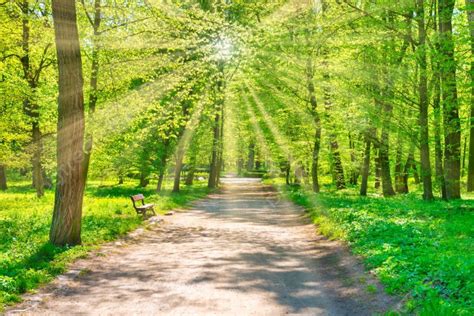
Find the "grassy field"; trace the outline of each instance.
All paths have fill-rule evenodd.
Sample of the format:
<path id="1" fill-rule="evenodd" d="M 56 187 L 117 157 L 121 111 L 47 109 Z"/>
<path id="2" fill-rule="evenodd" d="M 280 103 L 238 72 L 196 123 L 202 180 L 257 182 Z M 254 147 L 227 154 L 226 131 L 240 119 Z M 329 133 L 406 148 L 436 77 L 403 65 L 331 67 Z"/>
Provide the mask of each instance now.
<path id="1" fill-rule="evenodd" d="M 33 289 L 39 285 L 49 281 L 56 275 L 64 271 L 69 263 L 77 258 L 82 257 L 102 243 L 116 239 L 137 227 L 142 223 L 141 218 L 137 216 L 131 205 L 130 195 L 144 192 L 147 202 L 156 203 L 156 210 L 160 212 L 183 206 L 191 201 L 204 196 L 209 192 L 204 184 L 197 184 L 192 187 L 183 187 L 182 193 L 174 194 L 167 188 L 159 195 L 154 193 L 152 184 L 146 189 L 136 188 L 136 181 L 115 186 L 111 183 L 97 182 L 91 182 L 86 191 L 84 202 L 82 226 L 83 245 L 71 248 L 63 247 L 56 247 L 48 243 L 48 234 L 51 221 L 54 196 L 54 191 L 47 191 L 43 198 L 38 199 L 28 182 L 9 183 L 10 187 L 6 192 L 0 192 L 0 312 L 6 304 L 10 304 L 20 300 L 20 294 Z"/>
<path id="2" fill-rule="evenodd" d="M 425 202 L 421 200 L 421 193 L 416 193 L 390 198 L 383 198 L 373 193 L 368 197 L 359 197 L 355 188 L 325 193 L 315 194 L 304 188 L 284 186 L 281 180 L 271 180 L 284 195 L 306 209 L 321 233 L 333 239 L 339 239 L 347 242 L 353 252 L 362 257 L 368 269 L 374 272 L 385 286 L 388 293 L 404 294 L 408 313 L 414 311 L 422 315 L 474 315 L 474 200 L 467 200 L 448 202 L 443 201 Z"/>

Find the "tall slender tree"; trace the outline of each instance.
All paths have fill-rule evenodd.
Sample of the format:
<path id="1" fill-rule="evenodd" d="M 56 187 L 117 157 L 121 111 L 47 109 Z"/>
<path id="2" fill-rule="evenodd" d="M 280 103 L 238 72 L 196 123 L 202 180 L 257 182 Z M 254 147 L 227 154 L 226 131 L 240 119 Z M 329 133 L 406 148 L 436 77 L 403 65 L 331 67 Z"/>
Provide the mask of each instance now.
<path id="1" fill-rule="evenodd" d="M 461 197 L 460 191 L 461 137 L 461 130 L 459 116 L 459 107 L 458 100 L 457 81 L 455 53 L 455 47 L 453 37 L 453 25 L 452 23 L 455 0 L 438 0 L 438 10 L 440 34 L 439 33 L 440 41 L 439 51 L 440 59 L 440 70 L 442 93 L 442 100 L 444 124 L 444 171 L 446 187 L 446 195 L 447 199 L 457 199 Z"/>

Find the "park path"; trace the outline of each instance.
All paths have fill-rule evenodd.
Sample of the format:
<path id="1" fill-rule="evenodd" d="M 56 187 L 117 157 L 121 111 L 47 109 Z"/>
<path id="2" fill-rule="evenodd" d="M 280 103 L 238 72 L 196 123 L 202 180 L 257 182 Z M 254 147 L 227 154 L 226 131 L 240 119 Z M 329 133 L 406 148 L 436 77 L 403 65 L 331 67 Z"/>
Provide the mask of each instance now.
<path id="1" fill-rule="evenodd" d="M 357 260 L 341 245 L 319 236 L 301 209 L 288 202 L 280 200 L 272 188 L 250 179 L 226 179 L 223 191 L 198 202 L 189 210 L 166 218 L 164 223 L 153 225 L 124 241 L 105 246 L 101 251 L 75 263 L 69 272 L 7 313 L 60 315 L 83 314 L 118 315 L 284 315 L 291 314 L 318 315 L 370 315 L 395 307 L 395 298 L 388 297 L 370 275 L 365 274 Z M 368 285 L 379 288 L 374 294 L 367 291 Z"/>

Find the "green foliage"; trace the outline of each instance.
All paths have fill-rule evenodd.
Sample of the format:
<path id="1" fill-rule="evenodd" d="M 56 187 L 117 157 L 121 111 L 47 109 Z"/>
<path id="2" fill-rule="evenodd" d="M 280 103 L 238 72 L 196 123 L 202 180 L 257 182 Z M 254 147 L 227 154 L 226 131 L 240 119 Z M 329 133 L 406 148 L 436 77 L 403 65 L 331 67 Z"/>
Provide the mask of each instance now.
<path id="1" fill-rule="evenodd" d="M 76 247 L 58 247 L 51 245 L 48 241 L 49 228 L 51 223 L 52 213 L 51 207 L 55 193 L 48 191 L 42 199 L 36 198 L 33 190 L 25 183 L 15 182 L 8 191 L 0 194 L 0 203 L 3 207 L 0 211 L 0 307 L 20 300 L 20 294 L 33 289 L 44 283 L 49 281 L 56 275 L 65 271 L 67 265 L 75 259 L 86 256 L 89 251 L 96 248 L 102 243 L 116 239 L 142 224 L 142 220 L 133 209 L 129 196 L 140 192 L 145 194 L 147 202 L 155 203 L 158 213 L 163 213 L 168 210 L 182 207 L 191 201 L 203 197 L 209 191 L 200 183 L 194 187 L 185 187 L 180 194 L 171 193 L 168 189 L 158 195 L 150 189 L 137 189 L 134 184 L 129 182 L 123 185 L 114 185 L 104 186 L 104 183 L 94 182 L 87 188 L 84 204 L 83 224 L 82 229 L 83 245 Z"/>
<path id="2" fill-rule="evenodd" d="M 375 273 L 384 285 L 387 292 L 395 294 L 409 293 L 410 299 L 407 303 L 407 308 L 415 309 L 424 315 L 471 315 L 474 311 L 474 224 L 474 201 L 470 200 L 445 202 L 446 201 L 424 202 L 415 194 L 386 199 L 375 196 L 361 197 L 349 189 L 339 192 L 322 193 L 317 195 L 300 187 L 288 187 L 279 185 L 280 189 L 292 200 L 306 209 L 321 233 L 331 238 L 340 239 L 348 243 L 354 254 L 362 257 L 368 269 Z"/>

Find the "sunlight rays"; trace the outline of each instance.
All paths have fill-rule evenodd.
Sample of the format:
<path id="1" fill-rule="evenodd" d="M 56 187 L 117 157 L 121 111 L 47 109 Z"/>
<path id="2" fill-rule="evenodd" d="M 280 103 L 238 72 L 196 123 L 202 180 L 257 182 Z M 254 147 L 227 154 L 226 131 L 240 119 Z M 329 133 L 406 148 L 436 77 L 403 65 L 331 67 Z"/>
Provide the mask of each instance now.
<path id="1" fill-rule="evenodd" d="M 249 115 L 249 119 L 255 133 L 256 139 L 258 144 L 261 148 L 263 152 L 266 157 L 266 159 L 272 159 L 272 154 L 269 148 L 268 149 L 267 141 L 261 128 L 257 120 L 257 117 L 250 104 L 250 102 L 248 98 L 243 90 L 240 90 L 241 94 L 241 98 L 243 98 L 243 103 L 245 106 L 245 112 Z"/>
<path id="2" fill-rule="evenodd" d="M 246 81 L 244 84 L 247 90 L 250 94 L 253 101 L 261 115 L 261 117 L 264 121 L 269 129 L 274 139 L 279 147 L 287 157 L 289 157 L 290 162 L 293 160 L 292 153 L 289 146 L 289 143 L 285 135 L 282 134 L 278 128 L 274 123 L 272 118 L 265 108 L 264 105 L 260 99 L 256 94 L 253 88 L 250 87 Z"/>

